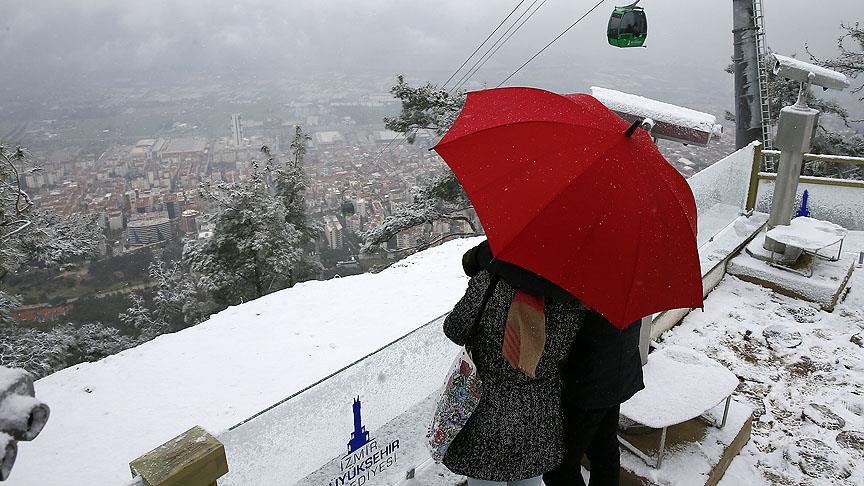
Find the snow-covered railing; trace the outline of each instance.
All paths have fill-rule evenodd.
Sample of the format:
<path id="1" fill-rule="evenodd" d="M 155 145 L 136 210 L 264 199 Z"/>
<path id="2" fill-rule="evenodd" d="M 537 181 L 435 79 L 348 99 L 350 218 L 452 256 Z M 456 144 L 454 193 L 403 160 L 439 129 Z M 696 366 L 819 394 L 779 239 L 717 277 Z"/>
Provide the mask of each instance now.
<path id="1" fill-rule="evenodd" d="M 419 428 L 414 434 L 390 435 L 385 425 L 411 409 L 428 402 L 441 386 L 451 362 L 459 349 L 442 334 L 443 315 L 382 348 L 217 435 L 225 447 L 231 471 L 220 480 L 220 485 L 319 484 L 353 484 L 349 481 L 339 482 L 335 478 L 366 474 L 375 469 L 375 484 L 392 484 L 404 475 L 406 470 L 425 460 L 429 453 L 423 444 L 425 422 L 416 424 Z M 365 472 L 356 470 L 357 461 L 363 464 L 368 458 L 375 467 L 363 467 Z M 349 442 L 363 445 L 349 455 Z M 358 323 L 357 332 L 363 332 L 362 324 Z M 429 418 L 425 411 L 418 416 Z"/>

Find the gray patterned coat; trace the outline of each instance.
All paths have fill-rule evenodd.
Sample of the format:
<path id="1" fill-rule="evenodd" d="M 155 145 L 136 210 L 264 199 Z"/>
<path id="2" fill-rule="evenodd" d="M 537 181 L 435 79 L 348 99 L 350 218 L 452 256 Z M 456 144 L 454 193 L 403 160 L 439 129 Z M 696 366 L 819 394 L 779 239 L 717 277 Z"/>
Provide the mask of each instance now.
<path id="1" fill-rule="evenodd" d="M 474 478 L 495 481 L 514 481 L 538 476 L 561 464 L 564 452 L 561 396 L 562 392 L 561 364 L 568 357 L 572 342 L 584 319 L 586 311 L 577 301 L 567 303 L 545 300 L 546 338 L 545 348 L 534 379 L 509 365 L 501 354 L 505 322 L 515 289 L 501 279 L 487 305 L 473 342 L 468 343 L 483 383 L 481 399 L 475 412 L 451 444 L 442 462 L 454 473 Z M 444 321 L 444 333 L 456 344 L 465 345 L 484 294 L 491 280 L 489 272 L 482 271 L 470 280 L 467 292 Z"/>

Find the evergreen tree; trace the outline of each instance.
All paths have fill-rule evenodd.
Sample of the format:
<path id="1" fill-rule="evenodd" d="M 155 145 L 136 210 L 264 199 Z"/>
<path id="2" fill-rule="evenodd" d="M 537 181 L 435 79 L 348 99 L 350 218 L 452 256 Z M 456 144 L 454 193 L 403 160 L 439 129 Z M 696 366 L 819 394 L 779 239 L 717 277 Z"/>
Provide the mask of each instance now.
<path id="1" fill-rule="evenodd" d="M 160 259 L 150 264 L 148 271 L 150 281 L 154 286 L 152 315 L 155 320 L 164 323 L 165 327 L 175 331 L 197 324 L 206 318 L 209 306 L 204 295 L 197 288 L 189 273 L 184 270 L 181 262 L 165 262 Z"/>
<path id="2" fill-rule="evenodd" d="M 477 229 L 472 221 L 459 213 L 471 207 L 471 204 L 458 181 L 453 174 L 449 173 L 435 179 L 428 185 L 419 189 L 414 196 L 413 201 L 385 219 L 382 224 L 364 233 L 364 244 L 361 251 L 368 252 L 374 251 L 375 246 L 385 243 L 394 237 L 400 232 L 419 225 L 443 220 L 452 221 L 461 221 L 467 223 L 473 232 L 468 235 L 476 234 Z M 428 242 L 424 245 L 419 245 L 418 250 L 427 247 L 434 242 Z"/>
<path id="3" fill-rule="evenodd" d="M 126 312 L 119 315 L 119 320 L 123 323 L 135 329 L 139 332 L 139 342 L 146 342 L 164 333 L 169 332 L 170 328 L 168 324 L 162 316 L 154 316 L 152 312 L 145 307 L 143 296 L 131 292 L 130 296 L 131 305 Z"/>
<path id="4" fill-rule="evenodd" d="M 94 216 L 80 215 L 65 217 L 37 209 L 27 193 L 22 187 L 21 180 L 25 175 L 40 171 L 39 167 L 33 167 L 28 152 L 20 147 L 12 149 L 0 144 L 0 281 L 23 266 L 49 267 L 87 258 L 96 254 L 102 236 Z M 18 306 L 18 300 L 0 287 L 0 321 L 8 320 L 11 309 Z"/>
<path id="5" fill-rule="evenodd" d="M 397 75 L 397 84 L 390 89 L 392 94 L 401 101 L 401 111 L 399 115 L 392 118 L 388 117 L 384 119 L 386 128 L 405 135 L 409 143 L 414 143 L 417 131 L 421 129 L 433 130 L 437 135 L 443 135 L 455 121 L 465 101 L 465 92 L 458 92 L 453 94 L 430 83 L 417 87 L 410 86 L 404 79 L 404 75 Z"/>
<path id="6" fill-rule="evenodd" d="M 469 219 L 459 214 L 472 206 L 452 171 L 444 175 L 436 178 L 416 191 L 412 201 L 385 219 L 381 225 L 362 234 L 364 241 L 362 251 L 370 252 L 403 231 L 419 225 L 440 221 L 463 221 L 468 223 L 472 230 L 472 234 L 476 234 L 477 228 Z M 430 83 L 417 87 L 413 87 L 407 83 L 402 75 L 398 75 L 396 84 L 391 89 L 391 93 L 402 102 L 399 116 L 384 118 L 386 128 L 403 134 L 409 143 L 414 143 L 417 132 L 422 129 L 431 130 L 438 135 L 443 135 L 455 121 L 465 101 L 465 92 L 458 92 L 453 94 Z M 427 242 L 416 249 L 422 249 L 435 242 Z"/>
<path id="7" fill-rule="evenodd" d="M 268 166 L 273 167 L 272 174 L 273 186 L 277 197 L 281 202 L 285 211 L 285 222 L 297 230 L 300 235 L 300 241 L 301 257 L 293 267 L 288 270 L 288 286 L 293 286 L 295 282 L 317 277 L 323 269 L 319 261 L 311 257 L 311 252 L 307 251 L 312 241 L 316 239 L 322 230 L 320 226 L 307 219 L 305 195 L 307 184 L 303 169 L 308 146 L 308 141 L 312 138 L 299 126 L 295 126 L 295 135 L 290 145 L 291 157 L 281 165 L 276 161 L 269 148 L 265 146 L 260 149 L 268 161 Z"/>
<path id="8" fill-rule="evenodd" d="M 199 286 L 207 292 L 219 306 L 227 306 L 258 298 L 271 292 L 285 288 L 292 283 L 289 271 L 301 261 L 303 255 L 302 246 L 304 237 L 300 231 L 287 221 L 288 213 L 282 199 L 270 190 L 266 181 L 270 166 L 261 168 L 258 161 L 253 161 L 248 179 L 233 183 L 202 184 L 201 195 L 215 204 L 217 208 L 213 236 L 206 240 L 189 244 L 184 250 L 183 258 L 197 278 Z"/>
<path id="9" fill-rule="evenodd" d="M 853 83 L 852 92 L 859 96 L 858 100 L 864 103 L 864 30 L 857 21 L 854 25 L 841 24 L 843 34 L 839 37 L 837 42 L 840 53 L 837 57 L 823 60 L 809 53 L 812 60 L 827 68 L 843 73 L 849 77 Z M 864 122 L 864 120 L 852 120 L 856 122 Z"/>
<path id="10" fill-rule="evenodd" d="M 97 323 L 90 323 L 77 327 L 70 324 L 64 324 L 48 331 L 44 331 L 23 327 L 10 323 L 0 323 L 0 366 L 23 368 L 39 378 L 73 365 L 88 361 L 95 361 L 114 354 L 138 344 L 136 339 L 122 334 L 115 328 Z"/>

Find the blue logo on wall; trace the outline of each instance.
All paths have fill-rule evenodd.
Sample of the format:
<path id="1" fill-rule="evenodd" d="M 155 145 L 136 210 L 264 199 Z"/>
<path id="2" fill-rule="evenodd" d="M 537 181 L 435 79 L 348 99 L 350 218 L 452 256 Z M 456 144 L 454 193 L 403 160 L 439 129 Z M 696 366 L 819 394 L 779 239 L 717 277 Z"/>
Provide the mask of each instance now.
<path id="1" fill-rule="evenodd" d="M 362 486 L 375 480 L 379 475 L 383 476 L 384 471 L 397 464 L 397 452 L 399 448 L 399 440 L 392 440 L 380 448 L 375 439 L 371 438 L 362 421 L 360 396 L 354 398 L 353 407 L 353 430 L 350 435 L 350 439 L 347 444 L 348 448 L 347 454 L 340 459 L 340 472 L 328 482 L 328 486 Z"/>
<path id="2" fill-rule="evenodd" d="M 354 430 L 351 435 L 351 439 L 348 443 L 348 453 L 354 452 L 364 446 L 369 442 L 369 433 L 362 424 L 361 411 L 361 403 L 358 396 L 354 401 L 353 406 L 353 414 Z"/>

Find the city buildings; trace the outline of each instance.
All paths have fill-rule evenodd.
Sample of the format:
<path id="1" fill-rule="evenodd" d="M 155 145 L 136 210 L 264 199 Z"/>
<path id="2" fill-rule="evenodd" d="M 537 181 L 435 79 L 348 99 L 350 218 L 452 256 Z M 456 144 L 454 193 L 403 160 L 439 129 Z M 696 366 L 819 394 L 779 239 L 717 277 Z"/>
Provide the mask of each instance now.
<path id="1" fill-rule="evenodd" d="M 231 130 L 231 141 L 234 147 L 241 147 L 243 144 L 243 131 L 241 115 L 242 114 L 236 113 L 231 115 L 231 122 L 230 126 Z"/>
<path id="2" fill-rule="evenodd" d="M 344 229 L 341 223 L 335 215 L 326 215 L 324 218 L 324 234 L 327 244 L 330 249 L 341 249 L 344 245 L 344 235 L 343 233 Z"/>
<path id="3" fill-rule="evenodd" d="M 128 246 L 133 247 L 138 246 L 142 246 L 170 240 L 174 238 L 174 232 L 173 223 L 166 212 L 152 213 L 130 220 L 127 225 L 128 235 Z"/>

